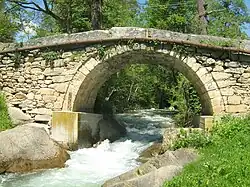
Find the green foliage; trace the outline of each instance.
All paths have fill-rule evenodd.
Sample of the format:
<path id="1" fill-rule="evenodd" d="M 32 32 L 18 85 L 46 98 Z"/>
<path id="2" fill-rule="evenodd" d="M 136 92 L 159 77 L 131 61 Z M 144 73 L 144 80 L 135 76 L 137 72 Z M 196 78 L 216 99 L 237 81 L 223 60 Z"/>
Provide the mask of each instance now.
<path id="1" fill-rule="evenodd" d="M 10 58 L 13 60 L 14 64 L 14 68 L 18 68 L 22 62 L 23 60 L 22 55 L 23 54 L 19 52 L 15 52 L 14 54 L 15 55 Z"/>
<path id="2" fill-rule="evenodd" d="M 149 0 L 148 5 L 145 9 L 145 11 L 142 16 L 147 20 L 143 22 L 147 25 L 144 26 L 150 27 L 170 30 L 178 32 L 194 32 L 194 22 L 196 14 L 196 2 L 194 1 L 189 1 L 188 3 L 184 0 L 177 1 L 175 0 Z"/>
<path id="3" fill-rule="evenodd" d="M 102 59 L 104 57 L 105 53 L 105 47 L 101 45 L 98 45 L 97 47 L 97 51 L 100 59 Z"/>
<path id="4" fill-rule="evenodd" d="M 136 0 L 104 0 L 103 5 L 103 28 L 110 28 L 115 26 L 119 27 L 124 26 L 137 26 L 138 21 L 137 11 L 138 13 L 139 8 Z"/>
<path id="5" fill-rule="evenodd" d="M 0 42 L 13 42 L 15 34 L 17 30 L 17 28 L 15 24 L 13 23 L 8 15 L 4 13 L 5 8 L 4 3 L 5 2 L 0 0 Z"/>
<path id="6" fill-rule="evenodd" d="M 149 108 L 167 108 L 172 106 L 180 112 L 174 117 L 178 126 L 190 126 L 193 116 L 200 114 L 201 106 L 197 94 L 189 81 L 182 75 L 174 70 L 165 67 L 160 65 L 144 64 L 132 64 L 111 77 L 102 87 L 99 91 L 96 104 L 96 108 L 100 108 L 100 103 L 115 89 L 115 93 L 111 96 L 110 100 L 117 112 L 124 112 L 130 110 Z"/>
<path id="7" fill-rule="evenodd" d="M 40 24 L 35 28 L 36 34 L 36 35 L 31 38 L 35 38 L 44 37 L 46 36 L 55 35 L 59 33 L 60 33 L 60 28 L 56 21 L 54 19 L 47 15 L 41 15 L 41 20 L 42 20 Z"/>
<path id="8" fill-rule="evenodd" d="M 195 130 L 190 130 L 190 132 L 183 130 L 180 131 L 180 134 L 177 141 L 175 142 L 171 148 L 171 149 L 175 150 L 181 148 L 194 148 L 199 149 L 197 148 L 202 148 L 210 144 L 211 142 L 211 136 L 203 131 L 196 130 L 194 129 Z"/>
<path id="9" fill-rule="evenodd" d="M 170 102 L 172 107 L 176 108 L 179 112 L 173 117 L 177 126 L 182 127 L 188 127 L 192 125 L 193 116 L 200 115 L 201 109 L 201 107 L 200 100 L 196 91 L 193 87 L 191 83 L 181 74 L 176 75 L 176 83 L 174 87 L 173 87 L 171 91 L 173 96 L 171 101 Z"/>
<path id="10" fill-rule="evenodd" d="M 212 35 L 221 36 L 231 38 L 247 38 L 247 37 L 246 33 L 242 30 L 242 28 L 246 23 L 250 23 L 250 15 L 245 2 L 242 0 L 207 0 L 207 12 L 211 12 L 209 15 L 208 31 L 209 34 Z"/>
<path id="11" fill-rule="evenodd" d="M 35 28 L 36 32 L 36 36 L 33 37 L 39 37 L 51 35 L 58 33 L 70 33 L 81 32 L 85 31 L 92 30 L 91 15 L 93 13 L 91 7 L 94 1 L 86 0 L 70 0 L 48 1 L 46 2 L 54 9 L 51 9 L 52 14 L 44 12 L 34 11 L 26 11 L 22 9 L 16 11 L 21 13 L 24 15 L 23 18 L 30 17 L 28 14 L 38 15 L 39 24 L 37 28 Z M 110 28 L 116 26 L 136 26 L 137 22 L 137 13 L 139 9 L 138 5 L 136 0 L 102 0 L 102 25 L 103 29 Z M 17 4 L 13 4 L 14 8 Z"/>
<path id="12" fill-rule="evenodd" d="M 0 123 L 0 131 L 2 131 L 13 127 L 13 125 L 8 114 L 8 111 L 7 106 L 5 101 L 5 97 L 4 94 L 0 92 L 0 120 L 1 118 Z"/>
<path id="13" fill-rule="evenodd" d="M 58 59 L 61 55 L 61 52 L 57 51 L 47 51 L 49 52 L 44 52 L 42 53 L 42 57 L 45 59 L 46 63 L 47 66 L 49 64 L 52 69 L 54 66 L 54 60 Z"/>
<path id="14" fill-rule="evenodd" d="M 250 117 L 239 117 L 225 116 L 220 123 L 216 124 L 212 131 L 211 138 L 211 143 L 205 146 L 199 150 L 201 156 L 199 160 L 186 166 L 180 176 L 175 177 L 173 180 L 164 184 L 165 187 L 175 187 L 184 186 L 201 187 L 206 187 L 210 186 L 217 187 L 223 186 L 227 187 L 244 186 L 249 186 L 250 184 L 249 178 L 250 170 L 250 157 L 249 153 L 250 149 Z"/>

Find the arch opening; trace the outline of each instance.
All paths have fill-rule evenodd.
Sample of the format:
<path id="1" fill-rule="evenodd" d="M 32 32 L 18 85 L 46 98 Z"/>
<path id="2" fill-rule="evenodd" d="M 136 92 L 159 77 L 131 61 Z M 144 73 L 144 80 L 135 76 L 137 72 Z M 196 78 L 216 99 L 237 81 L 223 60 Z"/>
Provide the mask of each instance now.
<path id="1" fill-rule="evenodd" d="M 97 64 L 86 77 L 80 86 L 73 103 L 73 111 L 82 112 L 93 112 L 98 92 L 104 83 L 114 74 L 118 72 L 126 66 L 133 64 L 158 64 L 163 66 L 167 68 L 174 69 L 179 72 L 183 74 L 191 83 L 197 92 L 199 97 L 202 108 L 201 115 L 213 115 L 213 108 L 210 97 L 208 93 L 205 85 L 202 81 L 197 72 L 199 70 L 194 70 L 189 64 L 189 62 L 184 62 L 185 60 L 176 57 L 165 53 L 152 51 L 140 50 L 135 51 L 128 51 L 121 54 L 116 55 L 105 60 Z"/>

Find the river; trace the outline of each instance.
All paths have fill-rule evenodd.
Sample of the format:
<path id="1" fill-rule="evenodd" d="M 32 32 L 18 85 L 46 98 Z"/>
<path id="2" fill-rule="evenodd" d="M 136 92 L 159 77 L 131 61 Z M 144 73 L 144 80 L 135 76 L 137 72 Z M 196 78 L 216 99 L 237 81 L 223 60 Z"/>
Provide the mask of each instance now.
<path id="1" fill-rule="evenodd" d="M 165 114 L 165 115 L 156 114 L 153 110 L 141 110 L 133 113 L 116 115 L 118 119 L 126 123 L 126 127 L 128 132 L 127 136 L 111 143 L 107 140 L 103 141 L 97 148 L 84 148 L 73 152 L 69 152 L 71 159 L 66 162 L 66 168 L 45 170 L 26 174 L 10 174 L 0 175 L 0 187 L 99 187 L 107 180 L 132 169 L 139 165 L 140 163 L 136 161 L 141 151 L 152 145 L 152 143 L 161 139 L 164 128 L 172 126 L 174 125 L 170 116 Z"/>

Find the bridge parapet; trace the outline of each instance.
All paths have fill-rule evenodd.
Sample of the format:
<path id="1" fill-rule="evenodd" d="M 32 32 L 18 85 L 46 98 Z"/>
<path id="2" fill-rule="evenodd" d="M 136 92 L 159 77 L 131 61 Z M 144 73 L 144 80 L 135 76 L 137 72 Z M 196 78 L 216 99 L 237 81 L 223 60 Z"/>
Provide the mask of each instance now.
<path id="1" fill-rule="evenodd" d="M 77 45 L 82 45 L 97 44 L 109 42 L 117 42 L 120 40 L 129 40 L 140 41 L 144 40 L 155 41 L 170 43 L 180 45 L 189 45 L 207 48 L 215 48 L 223 50 L 228 50 L 233 52 L 237 52 L 250 53 L 250 40 L 239 40 L 227 38 L 212 36 L 204 35 L 186 34 L 175 32 L 169 31 L 150 28 L 124 27 L 114 27 L 108 30 L 97 30 L 84 32 L 80 33 L 66 34 L 62 34 L 51 36 L 43 37 L 35 39 L 30 40 L 21 44 L 19 43 L 7 43 L 9 44 L 0 43 L 0 53 L 3 53 L 19 51 L 37 49 L 60 48 L 60 49 L 67 48 L 73 48 Z"/>

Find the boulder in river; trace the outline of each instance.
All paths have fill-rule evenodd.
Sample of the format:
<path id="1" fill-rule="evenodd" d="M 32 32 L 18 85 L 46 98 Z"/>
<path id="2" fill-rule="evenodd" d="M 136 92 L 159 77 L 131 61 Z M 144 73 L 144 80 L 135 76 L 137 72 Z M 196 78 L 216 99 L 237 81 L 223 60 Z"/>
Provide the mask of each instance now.
<path id="1" fill-rule="evenodd" d="M 185 149 L 184 148 L 174 151 L 168 151 L 161 155 L 159 155 L 149 160 L 149 161 L 134 169 L 116 177 L 105 182 L 101 187 L 122 187 L 126 186 L 141 187 L 161 187 L 166 180 L 170 180 L 182 170 L 183 166 L 190 162 L 195 160 L 198 156 L 196 152 L 192 149 Z"/>
<path id="2" fill-rule="evenodd" d="M 102 118 L 98 123 L 98 130 L 97 134 L 98 138 L 96 138 L 100 141 L 102 141 L 106 139 L 110 140 L 110 142 L 112 142 L 119 139 L 120 138 L 126 135 L 126 128 L 114 118 Z"/>
<path id="3" fill-rule="evenodd" d="M 141 155 L 137 158 L 137 162 L 138 161 L 142 163 L 144 163 L 151 159 L 151 158 L 160 154 L 161 152 L 162 144 L 157 142 L 154 143 L 146 149 L 139 154 Z"/>
<path id="4" fill-rule="evenodd" d="M 70 157 L 66 150 L 60 147 L 58 143 L 51 139 L 45 129 L 32 126 L 28 125 L 23 125 L 12 129 L 0 132 L 0 173 L 9 172 L 26 172 L 39 169 L 44 169 L 60 167 L 64 167 L 65 163 Z"/>

